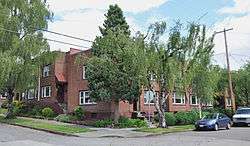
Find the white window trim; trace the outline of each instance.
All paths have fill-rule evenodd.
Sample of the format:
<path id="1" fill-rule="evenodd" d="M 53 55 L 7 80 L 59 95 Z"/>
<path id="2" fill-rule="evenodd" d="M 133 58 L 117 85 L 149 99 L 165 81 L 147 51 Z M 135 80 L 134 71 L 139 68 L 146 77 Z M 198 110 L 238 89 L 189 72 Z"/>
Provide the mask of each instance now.
<path id="1" fill-rule="evenodd" d="M 86 77 L 86 66 L 83 66 L 82 69 L 82 79 L 84 79 L 85 81 Z"/>
<path id="2" fill-rule="evenodd" d="M 28 94 L 27 98 L 30 99 L 34 99 L 35 97 L 35 90 L 34 89 L 30 89 L 28 90 Z M 30 93 L 33 92 L 34 95 L 32 96 L 30 96 Z M 32 90 L 33 90 L 34 91 L 32 91 Z"/>
<path id="3" fill-rule="evenodd" d="M 176 103 L 176 92 L 174 92 L 173 95 L 173 104 L 182 105 L 184 105 L 186 103 L 185 98 L 185 96 L 183 94 L 180 99 L 181 99 L 181 103 Z"/>
<path id="4" fill-rule="evenodd" d="M 50 73 L 50 65 L 47 65 L 43 67 L 43 77 L 48 77 Z"/>
<path id="5" fill-rule="evenodd" d="M 42 88 L 42 97 L 46 97 L 44 98 L 48 97 L 51 97 L 51 91 L 52 93 L 51 86 L 45 86 L 43 87 Z M 47 96 L 46 93 L 46 88 L 49 88 L 49 94 Z"/>
<path id="6" fill-rule="evenodd" d="M 213 101 L 208 101 L 210 102 L 206 102 L 205 105 L 205 106 L 212 107 L 213 105 Z"/>
<path id="7" fill-rule="evenodd" d="M 92 102 L 86 103 L 85 100 L 86 95 L 85 97 L 86 92 L 90 92 L 88 91 L 80 91 L 79 94 L 79 105 L 90 105 L 97 104 L 96 102 Z M 83 92 L 83 97 L 81 97 L 81 93 Z M 83 99 L 83 103 L 81 103 L 81 99 Z"/>
<path id="8" fill-rule="evenodd" d="M 149 101 L 148 102 L 145 102 L 145 100 L 144 100 L 144 103 L 146 105 L 150 104 L 150 105 L 154 105 L 154 102 L 152 103 Z M 153 91 L 151 91 L 153 95 L 153 99 L 152 100 L 154 101 L 154 99 L 156 95 L 155 94 Z M 145 97 L 145 93 L 150 91 L 149 90 L 146 90 L 144 91 L 144 97 Z M 144 99 L 145 99 L 145 98 Z"/>
<path id="9" fill-rule="evenodd" d="M 200 105 L 198 103 L 198 99 L 197 96 L 191 95 L 190 98 L 190 105 Z M 196 101 L 195 104 L 191 103 L 194 102 L 192 100 L 194 96 Z"/>
<path id="10" fill-rule="evenodd" d="M 231 98 L 226 98 L 226 105 L 228 106 L 232 106 L 232 102 Z"/>

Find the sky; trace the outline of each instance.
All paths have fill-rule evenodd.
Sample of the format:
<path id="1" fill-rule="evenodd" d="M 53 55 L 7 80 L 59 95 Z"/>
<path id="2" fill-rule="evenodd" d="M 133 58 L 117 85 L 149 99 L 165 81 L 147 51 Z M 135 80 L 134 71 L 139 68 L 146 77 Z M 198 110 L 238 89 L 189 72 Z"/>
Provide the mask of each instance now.
<path id="1" fill-rule="evenodd" d="M 105 19 L 104 13 L 105 14 L 110 4 L 118 4 L 123 11 L 132 33 L 132 35 L 139 31 L 145 34 L 150 24 L 159 21 L 166 21 L 167 25 L 167 32 L 176 21 L 179 21 L 184 24 L 196 21 L 207 26 L 209 36 L 215 31 L 220 31 L 226 28 L 233 28 L 233 30 L 227 32 L 227 37 L 231 68 L 236 70 L 243 66 L 250 58 L 250 0 L 47 0 L 50 9 L 54 14 L 53 20 L 49 22 L 48 30 L 58 32 L 93 41 L 96 36 L 100 35 L 99 28 Z M 53 42 L 49 42 L 51 50 L 67 51 L 71 48 L 77 48 L 82 50 L 91 48 L 91 43 L 85 41 L 77 40 L 47 33 L 44 35 L 48 38 L 74 44 L 80 46 L 65 45 Z M 223 67 L 226 67 L 224 39 L 224 34 L 216 34 L 215 39 L 214 56 L 212 60 L 214 64 L 218 64 Z M 163 36 L 162 41 L 166 40 Z"/>

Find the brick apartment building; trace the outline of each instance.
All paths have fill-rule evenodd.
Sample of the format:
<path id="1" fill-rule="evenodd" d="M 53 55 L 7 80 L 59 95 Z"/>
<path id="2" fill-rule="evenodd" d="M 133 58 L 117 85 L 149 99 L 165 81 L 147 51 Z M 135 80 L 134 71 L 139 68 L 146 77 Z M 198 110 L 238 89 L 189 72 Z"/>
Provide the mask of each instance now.
<path id="1" fill-rule="evenodd" d="M 91 50 L 87 50 L 83 51 L 76 49 L 71 48 L 69 52 L 56 52 L 59 54 L 54 63 L 43 67 L 40 79 L 40 95 L 39 99 L 44 100 L 52 100 L 57 102 L 65 108 L 68 113 L 72 112 L 76 108 L 74 107 L 80 106 L 85 109 L 87 118 L 96 118 L 100 119 L 103 118 L 112 117 L 115 108 L 113 102 L 93 102 L 89 94 L 88 81 L 85 75 L 85 65 L 80 65 L 76 62 L 77 56 L 82 55 L 90 55 Z M 139 101 L 131 104 L 128 102 L 121 101 L 119 104 L 119 111 L 121 116 L 131 117 L 132 112 L 139 111 L 150 114 L 153 114 L 155 111 L 153 100 L 154 92 L 145 90 L 141 95 Z M 197 97 L 191 95 L 190 99 L 186 99 L 183 94 L 181 95 L 174 93 L 172 98 L 167 99 L 165 106 L 166 111 L 174 112 L 179 111 L 188 111 L 194 108 L 199 108 Z M 32 89 L 27 91 L 27 94 L 23 94 L 20 96 L 24 99 L 33 99 L 37 97 L 35 93 L 36 91 Z M 226 107 L 231 105 L 230 100 L 226 100 Z M 211 102 L 210 104 L 205 105 L 208 106 L 212 106 Z M 157 86 L 156 89 L 157 92 Z"/>

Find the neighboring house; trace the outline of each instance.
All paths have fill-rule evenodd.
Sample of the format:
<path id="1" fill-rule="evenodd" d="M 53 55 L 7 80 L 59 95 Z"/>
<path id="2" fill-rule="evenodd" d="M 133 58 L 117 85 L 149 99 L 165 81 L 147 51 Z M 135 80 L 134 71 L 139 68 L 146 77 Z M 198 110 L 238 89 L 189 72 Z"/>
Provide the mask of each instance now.
<path id="1" fill-rule="evenodd" d="M 52 100 L 57 102 L 64 108 L 67 113 L 71 113 L 77 106 L 81 106 L 86 112 L 86 118 L 96 118 L 100 119 L 105 118 L 111 118 L 114 113 L 114 104 L 111 102 L 94 102 L 89 95 L 88 81 L 85 74 L 86 67 L 84 65 L 80 65 L 75 61 L 79 55 L 84 55 L 89 56 L 92 50 L 87 50 L 83 51 L 76 49 L 71 48 L 69 52 L 56 52 L 59 54 L 54 63 L 50 64 L 44 66 L 41 71 L 40 84 L 40 100 Z M 119 107 L 119 111 L 121 116 L 131 117 L 132 112 L 136 111 L 140 111 L 148 115 L 152 115 L 156 112 L 153 101 L 154 93 L 150 91 L 145 90 L 140 96 L 140 100 L 136 103 L 132 103 L 121 101 Z M 184 98 L 184 94 L 178 94 L 174 92 L 171 98 L 167 99 L 165 106 L 166 111 L 174 112 L 181 111 L 188 111 L 194 108 L 199 108 L 198 97 L 192 96 L 188 99 Z M 37 90 L 30 89 L 20 95 L 18 95 L 19 99 L 38 99 Z M 157 95 L 157 88 L 155 93 Z"/>

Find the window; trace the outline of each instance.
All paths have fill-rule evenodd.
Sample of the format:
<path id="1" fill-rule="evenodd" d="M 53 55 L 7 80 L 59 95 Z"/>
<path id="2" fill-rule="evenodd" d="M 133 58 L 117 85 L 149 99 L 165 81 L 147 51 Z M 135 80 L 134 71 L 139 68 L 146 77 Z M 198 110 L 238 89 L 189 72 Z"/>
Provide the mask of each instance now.
<path id="1" fill-rule="evenodd" d="M 226 98 L 226 104 L 227 106 L 231 106 L 232 105 L 232 101 L 231 98 Z"/>
<path id="2" fill-rule="evenodd" d="M 154 104 L 154 97 L 155 95 L 153 91 L 144 91 L 144 104 L 150 104 L 148 103 L 153 104 Z"/>
<path id="3" fill-rule="evenodd" d="M 50 70 L 50 66 L 48 65 L 44 67 L 43 70 L 43 77 L 48 77 L 49 75 Z"/>
<path id="4" fill-rule="evenodd" d="M 42 87 L 42 97 L 50 97 L 51 95 L 51 86 L 44 86 L 46 87 Z"/>
<path id="5" fill-rule="evenodd" d="M 2 93 L 4 94 L 0 94 L 0 99 L 6 99 L 7 97 L 7 93 Z"/>
<path id="6" fill-rule="evenodd" d="M 175 92 L 174 91 L 173 98 L 173 103 L 176 104 L 185 104 L 185 99 L 184 95 L 179 94 Z"/>
<path id="7" fill-rule="evenodd" d="M 198 101 L 197 96 L 192 95 L 190 98 L 190 104 L 193 105 L 198 105 Z"/>
<path id="8" fill-rule="evenodd" d="M 28 99 L 34 99 L 35 95 L 35 90 L 34 89 L 30 89 L 29 91 L 28 89 Z"/>
<path id="9" fill-rule="evenodd" d="M 82 78 L 85 79 L 86 79 L 86 66 L 83 66 L 82 71 Z"/>
<path id="10" fill-rule="evenodd" d="M 25 99 L 25 95 L 24 91 L 21 95 L 21 98 L 24 99 Z"/>
<path id="11" fill-rule="evenodd" d="M 213 106 L 213 101 L 208 101 L 210 102 L 206 102 L 205 105 L 208 106 Z"/>
<path id="12" fill-rule="evenodd" d="M 90 104 L 96 104 L 96 103 L 92 101 L 89 95 L 89 91 L 80 91 L 79 94 L 79 105 Z"/>

